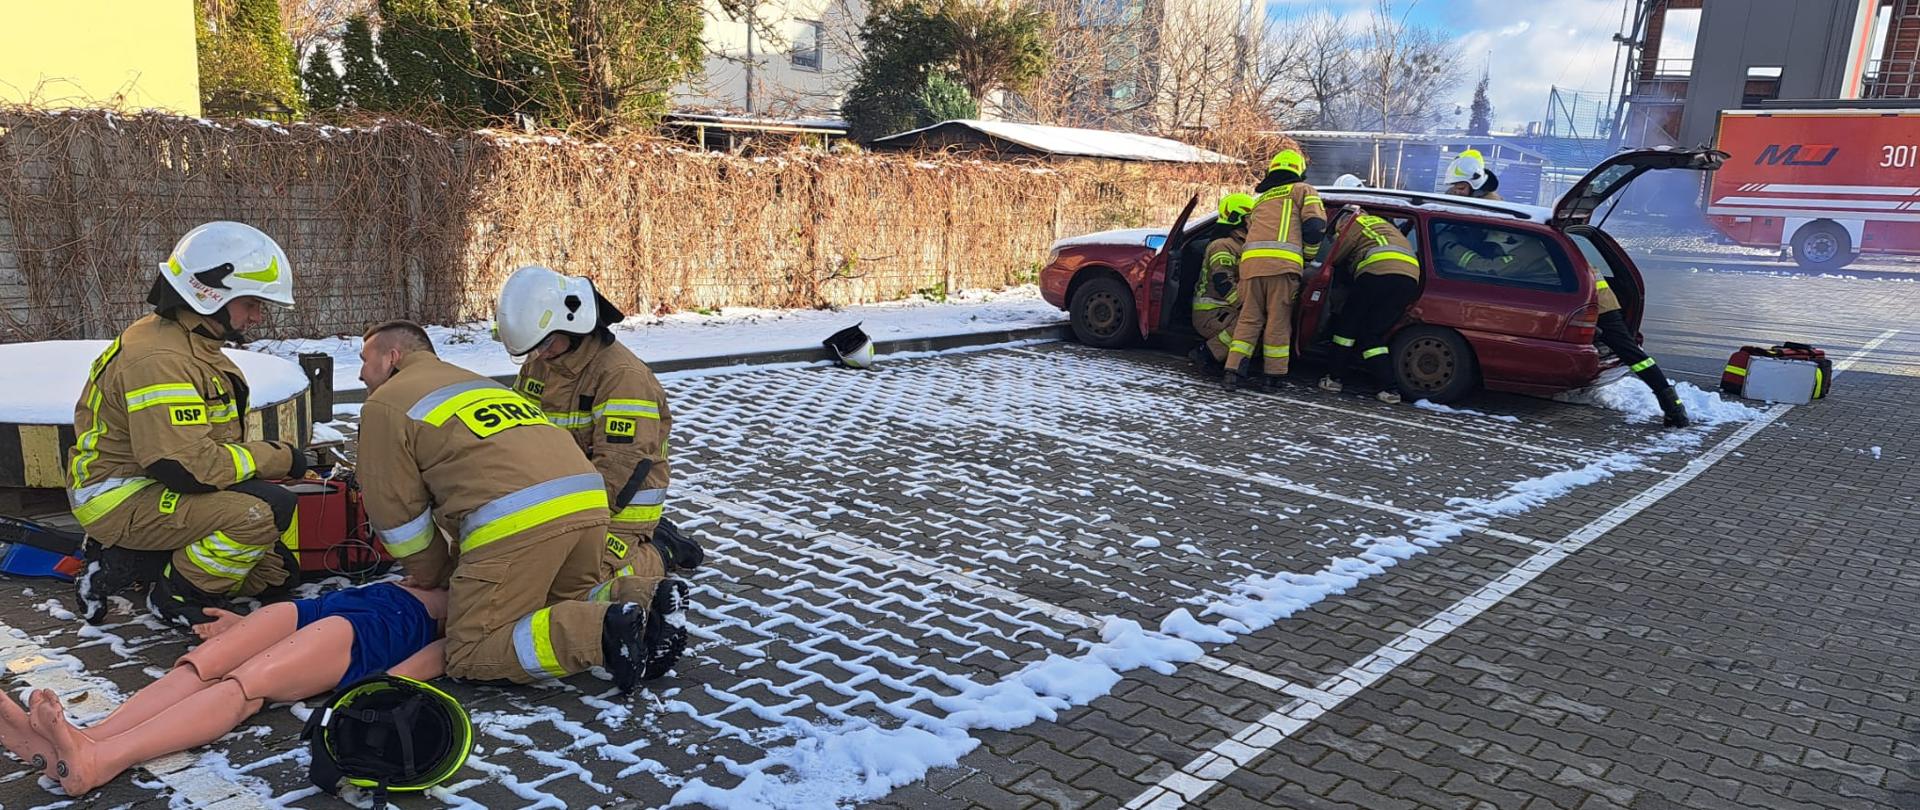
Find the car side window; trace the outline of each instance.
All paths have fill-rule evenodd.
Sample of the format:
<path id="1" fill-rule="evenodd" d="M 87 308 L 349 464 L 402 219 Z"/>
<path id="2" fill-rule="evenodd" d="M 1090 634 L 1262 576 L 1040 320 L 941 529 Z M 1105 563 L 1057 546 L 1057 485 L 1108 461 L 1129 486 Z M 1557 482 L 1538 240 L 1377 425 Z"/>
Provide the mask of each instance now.
<path id="1" fill-rule="evenodd" d="M 1498 285 L 1557 291 L 1572 291 L 1578 288 L 1572 264 L 1557 244 L 1537 234 L 1474 222 L 1437 220 L 1430 223 L 1435 269 L 1441 277 Z"/>
<path id="2" fill-rule="evenodd" d="M 1583 256 L 1588 266 L 1592 268 L 1610 283 L 1614 282 L 1620 274 L 1606 253 L 1589 237 L 1583 234 L 1569 232 L 1569 237 Z"/>

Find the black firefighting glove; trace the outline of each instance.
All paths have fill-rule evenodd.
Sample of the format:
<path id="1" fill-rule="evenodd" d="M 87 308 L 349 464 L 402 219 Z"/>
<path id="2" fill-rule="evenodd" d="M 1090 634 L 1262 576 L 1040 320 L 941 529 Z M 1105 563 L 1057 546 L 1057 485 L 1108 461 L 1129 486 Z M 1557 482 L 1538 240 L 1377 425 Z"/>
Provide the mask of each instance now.
<path id="1" fill-rule="evenodd" d="M 1212 273 L 1210 280 L 1217 295 L 1224 297 L 1231 294 L 1235 286 L 1231 278 L 1227 273 L 1221 272 Z"/>

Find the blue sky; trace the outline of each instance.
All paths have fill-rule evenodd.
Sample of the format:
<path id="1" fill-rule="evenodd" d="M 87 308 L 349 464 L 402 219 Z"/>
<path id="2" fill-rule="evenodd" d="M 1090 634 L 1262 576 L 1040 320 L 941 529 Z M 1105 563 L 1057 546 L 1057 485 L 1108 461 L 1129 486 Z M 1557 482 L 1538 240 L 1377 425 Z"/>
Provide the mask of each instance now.
<path id="1" fill-rule="evenodd" d="M 1494 105 L 1496 128 L 1513 129 L 1546 116 L 1550 87 L 1606 92 L 1614 70 L 1615 47 L 1610 37 L 1620 29 L 1624 0 L 1414 0 L 1396 0 L 1394 7 L 1415 21 L 1453 33 L 1458 39 L 1469 78 L 1460 85 L 1455 101 L 1464 108 L 1484 63 L 1491 69 L 1490 97 Z M 1375 6 L 1374 0 L 1267 0 L 1270 15 L 1282 20 L 1291 15 L 1323 10 L 1362 21 Z"/>

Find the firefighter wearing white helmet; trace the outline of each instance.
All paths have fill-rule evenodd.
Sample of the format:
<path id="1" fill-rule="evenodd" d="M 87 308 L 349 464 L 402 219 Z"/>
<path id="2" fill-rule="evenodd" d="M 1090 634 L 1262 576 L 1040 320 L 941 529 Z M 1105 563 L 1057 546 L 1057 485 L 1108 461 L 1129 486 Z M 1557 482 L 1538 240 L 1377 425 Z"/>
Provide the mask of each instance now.
<path id="1" fill-rule="evenodd" d="M 1446 169 L 1446 193 L 1450 195 L 1471 197 L 1499 201 L 1504 200 L 1497 190 L 1499 185 L 1498 177 L 1487 166 L 1483 155 L 1476 149 L 1467 149 L 1454 159 Z"/>
<path id="2" fill-rule="evenodd" d="M 104 619 L 108 596 L 140 580 L 150 583 L 148 607 L 166 622 L 184 626 L 212 620 L 201 610 L 235 597 L 277 598 L 297 584 L 290 548 L 297 545 L 296 496 L 267 480 L 303 475 L 307 465 L 301 449 L 285 441 L 245 441 L 243 427 L 250 402 L 247 380 L 222 348 L 265 322 L 270 307 L 294 304 L 292 269 L 283 249 L 268 235 L 246 224 L 220 221 L 189 230 L 159 267 L 148 298 L 155 311 L 131 324 L 94 360 L 73 417 L 76 435 L 67 470 L 70 506 L 89 537 L 87 569 L 78 580 L 80 602 L 89 622 Z"/>
<path id="3" fill-rule="evenodd" d="M 669 437 L 672 419 L 664 390 L 647 365 L 613 337 L 610 327 L 625 318 L 585 277 L 571 277 L 541 265 L 520 267 L 502 286 L 495 313 L 499 339 L 521 367 L 513 388 L 539 405 L 551 423 L 569 431 L 603 478 L 611 510 L 608 541 L 601 557 L 600 585 L 590 594 L 595 600 L 646 603 L 659 583 L 672 572 L 697 567 L 702 557 L 700 549 L 661 516 L 670 480 Z"/>

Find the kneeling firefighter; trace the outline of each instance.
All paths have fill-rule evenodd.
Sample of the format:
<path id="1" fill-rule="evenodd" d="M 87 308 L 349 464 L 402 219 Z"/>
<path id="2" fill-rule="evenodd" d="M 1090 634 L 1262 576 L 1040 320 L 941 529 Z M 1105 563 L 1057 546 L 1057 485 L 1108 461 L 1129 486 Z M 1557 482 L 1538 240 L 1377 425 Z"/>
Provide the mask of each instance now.
<path id="1" fill-rule="evenodd" d="M 1231 345 L 1233 327 L 1239 315 L 1238 265 L 1246 234 L 1246 220 L 1256 201 L 1250 194 L 1232 192 L 1220 200 L 1216 226 L 1227 231 L 1208 243 L 1204 253 L 1204 265 L 1197 282 L 1192 305 L 1192 324 L 1203 343 L 1193 351 L 1193 360 L 1204 363 L 1209 357 L 1214 364 L 1223 362 Z"/>
<path id="2" fill-rule="evenodd" d="M 83 615 L 94 624 L 104 619 L 109 596 L 139 581 L 150 582 L 148 608 L 165 622 L 183 626 L 210 621 L 201 608 L 222 605 L 233 596 L 272 599 L 289 594 L 298 577 L 290 546 L 297 546 L 296 495 L 263 479 L 299 477 L 308 466 L 302 450 L 287 442 L 242 440 L 250 392 L 244 376 L 222 348 L 266 321 L 269 305 L 289 307 L 294 303 L 292 270 L 282 248 L 262 231 L 238 222 L 211 222 L 187 232 L 160 266 L 147 300 L 155 311 L 130 325 L 94 360 L 73 417 L 76 435 L 67 470 L 71 508 L 88 535 L 89 564 L 77 582 Z"/>
<path id="3" fill-rule="evenodd" d="M 663 388 L 648 366 L 613 336 L 610 328 L 625 318 L 585 277 L 570 277 L 540 265 L 520 267 L 502 286 L 495 311 L 500 339 L 511 356 L 522 363 L 513 389 L 539 405 L 551 423 L 568 431 L 603 479 L 610 506 L 609 536 L 601 558 L 600 585 L 593 590 L 592 599 L 644 603 L 650 600 L 655 586 L 672 572 L 697 567 L 703 558 L 701 549 L 661 516 L 670 481 L 669 440 L 672 417 Z"/>

